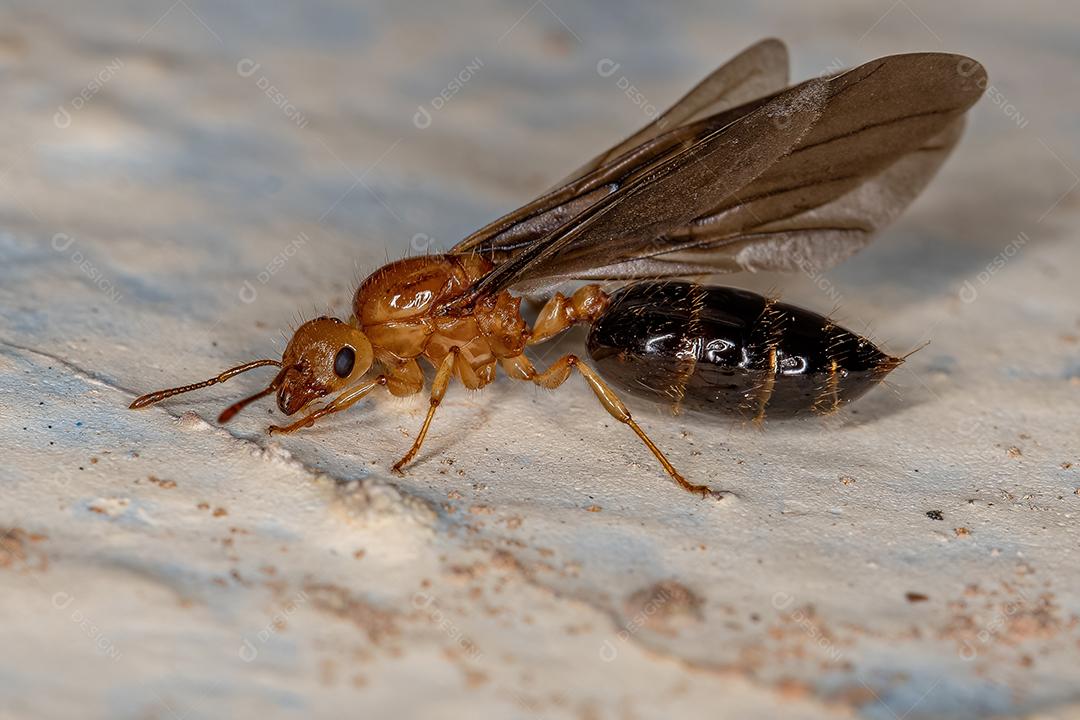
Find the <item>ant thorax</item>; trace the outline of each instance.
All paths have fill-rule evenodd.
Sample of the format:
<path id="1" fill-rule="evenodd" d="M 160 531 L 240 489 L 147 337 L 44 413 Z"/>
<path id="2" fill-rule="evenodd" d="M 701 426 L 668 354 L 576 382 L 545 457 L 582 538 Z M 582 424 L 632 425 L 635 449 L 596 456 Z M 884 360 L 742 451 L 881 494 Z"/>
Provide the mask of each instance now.
<path id="1" fill-rule="evenodd" d="M 491 269 L 492 263 L 477 255 L 436 255 L 403 259 L 384 266 L 367 278 L 355 292 L 353 308 L 359 326 L 371 342 L 380 361 L 391 366 L 423 356 L 437 367 L 454 347 L 458 352 L 453 373 L 470 389 L 482 388 L 494 379 L 498 359 L 520 355 L 526 343 L 526 327 L 519 310 L 520 299 L 503 292 L 484 299 L 474 307 L 456 312 L 436 312 L 462 296 Z"/>

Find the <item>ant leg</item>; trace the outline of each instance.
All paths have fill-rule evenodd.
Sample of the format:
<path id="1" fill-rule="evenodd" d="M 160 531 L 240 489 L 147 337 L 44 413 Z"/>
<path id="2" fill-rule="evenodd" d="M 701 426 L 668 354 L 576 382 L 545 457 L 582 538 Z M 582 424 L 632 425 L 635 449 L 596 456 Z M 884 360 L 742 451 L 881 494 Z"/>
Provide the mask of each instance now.
<path id="1" fill-rule="evenodd" d="M 391 394 L 397 397 L 402 397 L 418 393 L 423 389 L 425 380 L 423 371 L 415 358 L 407 359 L 401 359 L 388 355 L 377 355 L 378 360 L 385 369 L 388 379 L 387 388 Z"/>
<path id="2" fill-rule="evenodd" d="M 430 404 L 424 421 L 410 449 L 392 468 L 395 473 L 402 474 L 402 468 L 413 459 L 423 443 L 436 410 L 444 397 L 452 375 L 456 359 L 460 351 L 458 347 L 454 346 L 450 350 L 439 366 L 433 381 L 430 399 Z"/>
<path id="3" fill-rule="evenodd" d="M 576 323 L 583 322 L 592 322 L 609 306 L 609 298 L 601 289 L 599 285 L 592 284 L 581 287 L 568 298 L 561 293 L 556 293 L 541 309 L 531 330 L 527 344 L 532 345 L 546 341 L 562 333 Z"/>
<path id="4" fill-rule="evenodd" d="M 285 426 L 272 425 L 268 429 L 268 434 L 281 433 L 290 433 L 305 427 L 309 427 L 314 424 L 316 420 L 329 414 L 347 409 L 380 386 L 387 386 L 388 378 L 384 375 L 380 375 L 373 380 L 343 391 L 339 396 L 325 406 L 289 425 Z"/>
<path id="5" fill-rule="evenodd" d="M 703 499 L 713 493 L 706 485 L 696 485 L 689 482 L 678 472 L 664 454 L 636 423 L 624 403 L 593 369 L 573 354 L 567 354 L 555 362 L 543 372 L 537 372 L 523 356 L 513 360 L 524 360 L 532 382 L 547 389 L 556 389 L 565 382 L 574 368 L 578 370 L 607 412 L 618 421 L 629 426 L 659 461 L 667 473 L 680 487 L 692 493 L 700 494 Z"/>

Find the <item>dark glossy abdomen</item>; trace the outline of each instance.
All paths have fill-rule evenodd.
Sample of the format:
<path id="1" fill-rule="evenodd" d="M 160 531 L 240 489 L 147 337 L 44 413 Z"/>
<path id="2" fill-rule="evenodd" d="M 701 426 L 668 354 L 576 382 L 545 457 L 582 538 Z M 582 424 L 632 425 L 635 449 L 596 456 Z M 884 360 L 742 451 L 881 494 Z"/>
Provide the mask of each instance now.
<path id="1" fill-rule="evenodd" d="M 591 327 L 587 346 L 597 368 L 604 377 L 634 395 L 671 404 L 676 411 L 683 409 L 739 415 L 754 419 L 810 413 L 828 414 L 864 393 L 901 362 L 880 351 L 868 340 L 836 325 L 822 315 L 739 289 L 680 282 L 643 282 L 624 287 L 611 296 L 611 305 Z"/>

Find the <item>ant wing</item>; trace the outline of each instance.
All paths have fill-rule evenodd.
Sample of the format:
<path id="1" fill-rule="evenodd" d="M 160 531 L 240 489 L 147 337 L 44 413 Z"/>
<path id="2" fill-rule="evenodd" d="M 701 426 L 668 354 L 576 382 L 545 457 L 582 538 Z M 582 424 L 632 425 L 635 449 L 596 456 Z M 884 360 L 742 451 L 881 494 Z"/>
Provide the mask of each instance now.
<path id="1" fill-rule="evenodd" d="M 980 97 L 986 76 L 980 64 L 958 55 L 922 53 L 884 57 L 832 77 L 820 78 L 677 129 L 647 142 L 646 146 L 667 145 L 664 151 L 632 169 L 615 188 L 541 237 L 512 247 L 508 258 L 474 286 L 466 301 L 510 287 L 537 288 L 571 278 L 615 277 L 622 279 L 653 277 L 668 264 L 663 274 L 676 275 L 800 265 L 798 233 L 815 231 L 800 244 L 815 248 L 812 257 L 838 260 L 864 244 L 868 233 L 898 213 L 928 180 L 957 139 L 963 114 Z M 845 213 L 859 240 L 853 241 L 827 223 Z M 617 167 L 639 152 L 633 149 L 608 167 Z M 869 191 L 876 187 L 892 189 L 878 197 Z M 686 251 L 696 254 L 693 263 L 683 264 Z"/>
<path id="2" fill-rule="evenodd" d="M 896 219 L 932 179 L 960 139 L 965 122 L 961 115 L 942 131 L 918 148 L 902 156 L 877 175 L 867 179 L 833 200 L 792 215 L 772 217 L 777 213 L 761 212 L 754 227 L 748 231 L 731 225 L 733 215 L 722 212 L 700 218 L 667 234 L 663 241 L 680 249 L 618 262 L 602 267 L 569 269 L 563 278 L 546 278 L 541 282 L 544 287 L 569 279 L 620 280 L 707 275 L 745 271 L 803 272 L 825 270 L 839 263 L 867 245 L 875 234 Z"/>
<path id="3" fill-rule="evenodd" d="M 668 152 L 674 145 L 695 137 L 699 132 L 682 128 L 704 117 L 718 114 L 783 89 L 788 83 L 788 57 L 786 47 L 779 39 L 765 39 L 748 48 L 708 76 L 669 109 L 635 134 L 585 164 L 541 197 L 476 231 L 456 245 L 450 252 L 462 254 L 477 251 L 500 261 L 522 246 L 542 237 L 616 189 L 634 171 Z M 653 142 L 666 131 L 668 136 L 661 142 Z"/>

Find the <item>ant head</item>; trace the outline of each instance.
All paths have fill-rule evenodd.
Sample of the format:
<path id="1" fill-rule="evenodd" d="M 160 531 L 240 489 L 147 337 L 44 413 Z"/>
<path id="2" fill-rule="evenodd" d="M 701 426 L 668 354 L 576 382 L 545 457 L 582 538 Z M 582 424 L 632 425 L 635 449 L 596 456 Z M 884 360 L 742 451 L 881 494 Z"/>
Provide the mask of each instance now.
<path id="1" fill-rule="evenodd" d="M 360 377 L 371 367 L 373 360 L 372 346 L 362 331 L 336 318 L 321 317 L 306 322 L 295 331 L 282 356 L 282 375 L 277 390 L 277 403 L 280 410 L 287 415 L 292 415 L 310 402 L 342 388 Z"/>
<path id="2" fill-rule="evenodd" d="M 270 359 L 255 360 L 229 369 L 206 381 L 158 391 L 141 396 L 131 403 L 131 409 L 140 409 L 174 396 L 218 384 L 255 368 L 270 366 L 280 368 L 278 374 L 266 388 L 231 405 L 219 414 L 219 422 L 226 423 L 252 402 L 276 392 L 278 406 L 287 415 L 291 415 L 311 401 L 341 388 L 363 375 L 371 367 L 373 360 L 372 347 L 364 332 L 335 318 L 322 317 L 304 323 L 295 332 L 285 350 L 281 361 Z"/>

